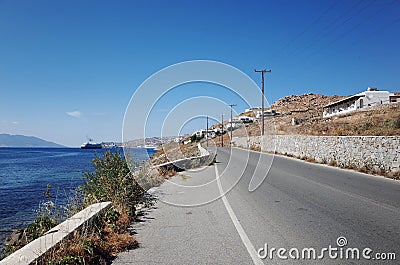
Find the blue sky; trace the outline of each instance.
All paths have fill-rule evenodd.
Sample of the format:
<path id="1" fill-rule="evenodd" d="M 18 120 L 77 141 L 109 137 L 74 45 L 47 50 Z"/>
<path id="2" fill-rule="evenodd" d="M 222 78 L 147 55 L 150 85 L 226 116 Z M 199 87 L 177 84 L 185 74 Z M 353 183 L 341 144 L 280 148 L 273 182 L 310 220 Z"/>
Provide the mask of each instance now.
<path id="1" fill-rule="evenodd" d="M 297 1 L 76 1 L 28 1 L 0 0 L 0 133 L 32 135 L 69 146 L 78 146 L 90 136 L 98 141 L 120 141 L 125 110 L 134 92 L 149 76 L 170 65 L 185 61 L 198 59 L 219 61 L 237 67 L 260 85 L 260 75 L 253 72 L 254 68 L 272 69 L 272 73 L 266 75 L 266 97 L 269 103 L 290 94 L 316 93 L 346 95 L 357 93 L 371 86 L 390 91 L 399 91 L 400 83 L 400 1 L 379 0 Z M 209 85 L 191 85 L 178 97 L 172 93 L 157 105 L 159 111 L 169 110 L 186 97 L 198 96 L 198 91 L 204 87 L 205 95 L 213 96 L 225 102 L 239 101 L 230 94 L 218 89 L 208 89 Z M 240 103 L 234 110 L 240 112 L 246 106 Z M 159 131 L 150 129 L 147 133 L 156 135 Z M 197 127 L 193 123 L 188 130 Z"/>

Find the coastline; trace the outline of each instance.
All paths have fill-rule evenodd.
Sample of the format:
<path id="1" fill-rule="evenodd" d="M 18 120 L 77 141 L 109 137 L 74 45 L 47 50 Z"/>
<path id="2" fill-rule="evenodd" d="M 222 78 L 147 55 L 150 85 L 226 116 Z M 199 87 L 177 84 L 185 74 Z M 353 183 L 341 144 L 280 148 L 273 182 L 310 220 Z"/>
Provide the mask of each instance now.
<path id="1" fill-rule="evenodd" d="M 153 164 L 156 157 L 166 159 L 166 153 L 177 152 L 167 144 L 167 148 L 159 148 L 157 152 L 153 149 L 142 149 L 134 148 L 135 151 L 142 150 L 155 152 L 148 159 L 139 164 L 139 170 L 129 174 L 127 161 L 120 153 L 104 152 L 102 157 L 98 156 L 92 160 L 95 170 L 84 174 L 86 181 L 82 188 L 83 201 L 75 205 L 79 208 L 68 206 L 73 214 L 99 201 L 112 201 L 111 207 L 98 217 L 95 222 L 86 227 L 83 231 L 77 230 L 73 237 L 54 245 L 50 250 L 35 258 L 37 262 L 70 259 L 71 254 L 66 255 L 65 245 L 80 243 L 83 239 L 95 242 L 93 247 L 98 250 L 83 257 L 79 256 L 72 256 L 77 261 L 92 264 L 95 259 L 97 263 L 109 256 L 131 248 L 137 246 L 138 242 L 130 233 L 128 228 L 135 219 L 139 209 L 150 202 L 151 198 L 146 195 L 146 191 L 158 186 L 166 179 L 176 174 L 174 167 L 158 167 Z M 14 252 L 36 238 L 31 231 L 39 231 L 38 237 L 42 238 L 41 236 L 55 225 L 61 222 L 54 220 L 54 225 L 43 227 L 41 225 L 43 220 L 53 220 L 54 215 L 38 215 L 28 227 L 13 234 L 5 251 L 6 255 Z M 188 160 L 198 157 L 200 162 L 190 163 L 194 167 L 203 160 L 200 144 L 190 144 L 183 153 L 195 155 Z M 91 235 L 86 239 L 88 234 L 101 232 L 93 239 Z M 100 256 L 93 255 L 96 251 L 106 251 Z M 45 194 L 50 193 L 49 186 Z M 141 178 L 145 181 L 139 185 Z M 48 203 L 52 200 L 50 195 L 48 199 Z M 113 236 L 107 238 L 107 233 Z M 86 248 L 81 245 L 77 248 Z M 93 230 L 93 225 L 98 228 Z M 107 174 L 108 178 L 102 175 Z M 106 238 L 101 239 L 105 234 Z M 17 256 L 13 255 L 12 260 Z"/>
<path id="2" fill-rule="evenodd" d="M 4 165 L 0 171 L 0 179 L 1 183 L 0 192 L 0 197 L 3 201 L 3 205 L 0 210 L 0 218 L 2 225 L 0 229 L 0 250 L 2 251 L 5 246 L 5 239 L 11 235 L 16 230 L 24 228 L 34 220 L 39 206 L 46 200 L 44 194 L 46 190 L 46 185 L 50 183 L 52 196 L 58 206 L 63 206 L 67 205 L 76 188 L 84 183 L 82 173 L 93 169 L 91 160 L 97 155 L 100 155 L 107 151 L 122 151 L 122 148 L 105 148 L 98 150 L 83 150 L 77 147 L 41 147 L 37 148 L 25 147 L 1 147 L 0 152 L 1 156 L 0 160 L 0 164 Z M 146 157 L 142 154 L 137 158 L 142 159 Z"/>

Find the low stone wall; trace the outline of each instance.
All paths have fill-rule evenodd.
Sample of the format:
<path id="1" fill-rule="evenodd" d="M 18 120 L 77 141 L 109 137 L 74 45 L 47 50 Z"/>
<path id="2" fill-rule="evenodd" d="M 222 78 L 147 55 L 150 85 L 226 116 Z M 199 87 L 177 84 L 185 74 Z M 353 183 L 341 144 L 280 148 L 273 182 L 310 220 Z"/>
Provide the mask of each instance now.
<path id="1" fill-rule="evenodd" d="M 343 167 L 372 169 L 377 171 L 392 172 L 400 171 L 400 136 L 313 136 L 291 135 L 274 135 L 276 136 L 252 137 L 245 137 L 233 138 L 233 142 L 236 146 L 269 152 L 273 152 L 300 157 L 307 157 L 312 158 L 319 162 L 326 163 L 333 163 Z"/>

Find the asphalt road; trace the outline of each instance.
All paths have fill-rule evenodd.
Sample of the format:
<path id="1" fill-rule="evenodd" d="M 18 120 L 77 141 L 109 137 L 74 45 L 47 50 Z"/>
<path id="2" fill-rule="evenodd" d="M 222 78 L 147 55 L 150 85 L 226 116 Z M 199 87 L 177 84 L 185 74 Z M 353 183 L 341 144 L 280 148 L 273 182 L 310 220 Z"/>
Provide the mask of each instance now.
<path id="1" fill-rule="evenodd" d="M 156 194 L 160 200 L 151 208 L 146 210 L 140 221 L 133 225 L 140 247 L 134 250 L 119 254 L 112 264 L 289 264 L 400 264 L 400 182 L 378 177 L 292 159 L 238 149 L 218 149 L 217 164 L 195 171 L 183 172 L 158 188 Z M 376 253 L 395 253 L 396 260 L 374 260 Z M 315 249 L 316 260 L 310 260 L 308 254 L 312 256 Z M 360 254 L 360 260 L 353 258 L 358 250 Z M 261 183 L 254 191 L 249 192 L 249 182 L 251 190 Z M 363 250 L 365 256 L 372 259 L 367 261 L 363 256 Z M 278 256 L 278 248 L 283 248 Z M 265 250 L 267 244 L 268 250 L 266 255 Z M 269 255 L 272 248 L 276 249 Z"/>

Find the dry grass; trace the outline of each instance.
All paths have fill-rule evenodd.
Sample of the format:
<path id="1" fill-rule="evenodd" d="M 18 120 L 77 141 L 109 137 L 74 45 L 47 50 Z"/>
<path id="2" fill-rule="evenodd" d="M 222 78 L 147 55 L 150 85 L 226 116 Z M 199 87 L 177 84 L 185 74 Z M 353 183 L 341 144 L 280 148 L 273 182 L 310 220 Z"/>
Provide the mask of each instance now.
<path id="1" fill-rule="evenodd" d="M 396 171 L 398 172 L 392 172 L 388 173 L 387 177 L 398 180 L 400 180 L 400 171 Z"/>
<path id="2" fill-rule="evenodd" d="M 260 152 L 261 151 L 261 147 L 257 145 L 250 145 L 250 148 L 249 149 L 253 151 L 257 151 Z"/>
<path id="3" fill-rule="evenodd" d="M 372 136 L 383 136 L 400 135 L 400 103 L 395 104 L 390 104 L 358 111 L 341 116 L 323 119 L 322 116 L 310 118 L 302 115 L 306 114 L 294 114 L 278 116 L 274 118 L 276 125 L 276 134 L 301 135 L 315 135 L 320 136 L 324 135 L 343 136 Z M 292 117 L 302 121 L 296 125 L 292 125 Z"/>
<path id="4" fill-rule="evenodd" d="M 227 145 L 228 146 L 229 146 L 230 140 L 230 132 L 223 134 L 221 139 L 221 136 L 215 137 L 217 138 L 212 139 L 217 147 L 222 147 L 222 142 L 226 148 Z"/>
<path id="5" fill-rule="evenodd" d="M 176 171 L 173 167 L 169 168 L 165 167 L 160 167 L 156 169 L 158 170 L 158 172 L 165 178 L 163 179 L 168 179 L 176 175 Z"/>
<path id="6" fill-rule="evenodd" d="M 151 161 L 152 165 L 157 165 L 184 158 L 198 156 L 200 155 L 200 153 L 196 143 L 185 144 L 179 143 L 172 142 L 164 144 L 163 144 L 161 148 L 152 156 Z"/>
<path id="7" fill-rule="evenodd" d="M 118 253 L 138 246 L 138 241 L 125 229 L 131 224 L 131 219 L 126 215 L 120 218 L 117 222 L 118 226 L 112 227 L 101 218 L 98 218 L 97 220 L 85 225 L 82 229 L 73 233 L 70 237 L 54 247 L 40 258 L 36 263 L 41 264 L 108 264 L 108 261 Z"/>
<path id="8" fill-rule="evenodd" d="M 180 159 L 192 157 L 200 156 L 200 152 L 197 145 L 197 142 L 187 144 L 172 142 L 168 142 L 170 143 L 163 144 L 161 148 L 153 155 L 149 162 L 153 166 L 159 165 L 165 163 Z M 154 178 L 157 175 L 161 176 L 161 180 L 159 176 L 158 178 L 160 183 L 166 179 L 168 179 L 176 175 L 176 171 L 173 165 L 169 166 L 163 167 L 157 167 L 157 173 L 153 172 Z"/>
<path id="9" fill-rule="evenodd" d="M 337 166 L 337 161 L 335 160 L 330 160 L 328 165 L 331 166 Z"/>
<path id="10" fill-rule="evenodd" d="M 313 163 L 314 163 L 318 162 L 312 157 L 306 157 L 305 161 Z"/>
<path id="11" fill-rule="evenodd" d="M 111 256 L 115 256 L 116 254 L 126 250 L 131 249 L 138 246 L 138 243 L 135 237 L 134 237 L 128 233 L 117 233 L 110 229 L 108 230 L 110 231 L 105 230 L 104 240 L 100 240 L 100 246 L 103 251 L 107 252 Z"/>

